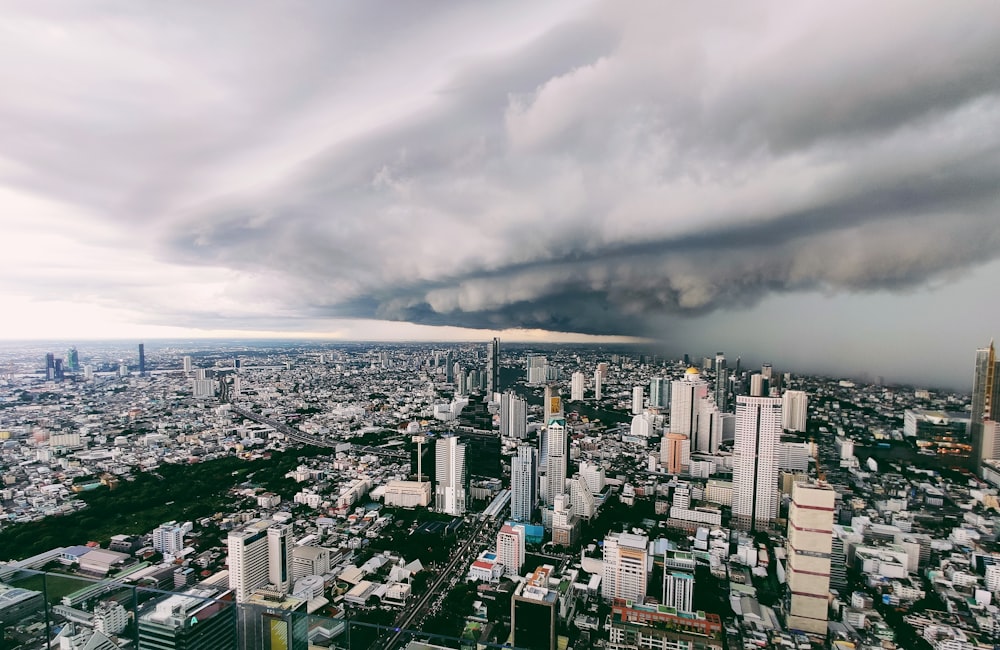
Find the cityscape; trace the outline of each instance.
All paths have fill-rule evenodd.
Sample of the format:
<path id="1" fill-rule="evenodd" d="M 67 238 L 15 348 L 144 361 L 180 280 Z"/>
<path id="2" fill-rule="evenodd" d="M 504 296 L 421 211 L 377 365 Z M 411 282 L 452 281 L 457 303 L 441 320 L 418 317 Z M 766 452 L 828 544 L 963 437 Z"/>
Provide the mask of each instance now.
<path id="1" fill-rule="evenodd" d="M 673 0 L 506 0 L 499 2 L 269 0 L 29 0 L 0 7 L 0 650 L 1000 650 L 1000 299 L 1000 1 L 712 2 Z"/>
<path id="2" fill-rule="evenodd" d="M 615 648 L 994 648 L 1000 623 L 1000 544 L 997 537 L 1000 477 L 1000 426 L 992 418 L 1000 368 L 992 343 L 970 355 L 971 393 L 804 375 L 766 363 L 753 368 L 723 353 L 673 359 L 628 346 L 504 344 L 497 337 L 486 343 L 440 344 L 233 341 L 100 343 L 46 349 L 43 344 L 7 344 L 0 379 L 0 627 L 4 648 L 408 648 Z"/>

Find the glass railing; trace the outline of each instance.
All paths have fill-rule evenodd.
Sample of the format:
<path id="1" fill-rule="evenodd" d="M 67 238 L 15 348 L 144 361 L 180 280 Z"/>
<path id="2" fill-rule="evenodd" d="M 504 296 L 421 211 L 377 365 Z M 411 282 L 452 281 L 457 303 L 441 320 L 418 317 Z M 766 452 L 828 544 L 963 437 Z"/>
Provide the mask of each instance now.
<path id="1" fill-rule="evenodd" d="M 147 572 L 144 583 L 156 581 L 157 587 L 133 585 L 128 576 L 105 579 L 88 578 L 75 574 L 12 568 L 0 565 L 0 650 L 28 650 L 58 648 L 78 648 L 158 650 L 172 648 L 262 650 L 308 650 L 319 649 L 354 650 L 423 650 L 437 646 L 462 650 L 511 647 L 467 637 L 456 637 L 368 622 L 364 618 L 393 619 L 399 611 L 374 607 L 345 610 L 323 603 L 323 599 L 288 598 L 277 594 L 255 596 L 253 603 L 236 603 L 227 584 L 213 585 L 209 582 L 186 587 L 184 576 L 168 570 Z"/>

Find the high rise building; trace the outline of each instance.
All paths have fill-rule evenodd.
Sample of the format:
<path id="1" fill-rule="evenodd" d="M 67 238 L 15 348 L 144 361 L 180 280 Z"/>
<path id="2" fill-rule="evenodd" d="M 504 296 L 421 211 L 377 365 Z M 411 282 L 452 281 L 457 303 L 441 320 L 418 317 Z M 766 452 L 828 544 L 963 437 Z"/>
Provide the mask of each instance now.
<path id="1" fill-rule="evenodd" d="M 645 599 L 648 576 L 647 565 L 648 539 L 646 536 L 629 533 L 612 533 L 605 537 L 603 549 L 603 563 L 602 596 L 606 601 L 618 598 L 640 602 Z"/>
<path id="2" fill-rule="evenodd" d="M 281 524 L 268 520 L 256 520 L 241 528 L 229 532 L 227 539 L 229 574 L 229 585 L 240 603 L 247 601 L 254 590 L 266 586 L 270 581 L 276 588 L 286 594 L 290 585 L 292 561 L 290 548 L 291 536 L 291 528 L 286 524 Z"/>
<path id="3" fill-rule="evenodd" d="M 588 484 L 586 480 L 579 476 L 567 480 L 567 487 L 570 497 L 573 514 L 580 519 L 584 520 L 588 520 L 592 518 L 596 511 L 596 502 Z"/>
<path id="4" fill-rule="evenodd" d="M 644 408 L 644 390 L 642 386 L 635 386 L 632 391 L 632 414 L 641 414 Z"/>
<path id="5" fill-rule="evenodd" d="M 760 373 L 753 373 L 750 378 L 750 396 L 757 397 L 768 397 L 767 393 L 766 382 Z"/>
<path id="6" fill-rule="evenodd" d="M 693 612 L 693 605 L 694 575 L 685 572 L 672 570 L 665 568 L 663 578 L 663 605 L 674 608 L 682 612 Z"/>
<path id="7" fill-rule="evenodd" d="M 487 398 L 493 400 L 493 394 L 500 391 L 500 382 L 499 378 L 500 366 L 499 353 L 500 355 L 500 343 L 499 338 L 494 337 L 489 345 L 487 363 L 487 377 L 486 382 Z"/>
<path id="8" fill-rule="evenodd" d="M 455 516 L 463 516 L 466 509 L 466 470 L 465 445 L 459 443 L 459 439 L 454 436 L 444 436 L 436 441 L 436 463 L 435 510 Z"/>
<path id="9" fill-rule="evenodd" d="M 504 565 L 506 576 L 518 576 L 525 560 L 525 546 L 526 532 L 524 526 L 518 525 L 512 526 L 508 524 L 503 526 L 497 534 L 497 560 Z"/>
<path id="10" fill-rule="evenodd" d="M 572 374 L 571 379 L 571 400 L 575 402 L 584 400 L 585 377 L 582 372 L 577 371 Z"/>
<path id="11" fill-rule="evenodd" d="M 715 402 L 721 412 L 729 412 L 730 406 L 730 401 L 729 397 L 730 391 L 730 372 L 727 366 L 726 358 L 722 352 L 717 352 L 715 359 L 715 381 L 713 389 L 714 397 Z"/>
<path id="12" fill-rule="evenodd" d="M 557 387 L 550 383 L 545 386 L 544 397 L 544 411 L 543 422 L 547 424 L 551 420 L 555 418 L 559 419 L 564 417 L 564 412 L 562 404 L 562 400 Z"/>
<path id="13" fill-rule="evenodd" d="M 517 439 L 524 439 L 527 434 L 527 402 L 511 391 L 508 391 L 502 394 L 500 402 L 500 434 L 504 437 L 511 437 Z"/>
<path id="14" fill-rule="evenodd" d="M 782 399 L 783 429 L 790 431 L 801 432 L 806 432 L 807 418 L 808 396 L 804 391 L 788 390 L 783 394 Z"/>
<path id="15" fill-rule="evenodd" d="M 237 648 L 237 611 L 219 590 L 201 587 L 188 589 L 182 593 L 169 595 L 149 606 L 137 617 L 138 647 L 142 649 L 153 648 L 160 650 L 214 650 L 220 648 Z"/>
<path id="16" fill-rule="evenodd" d="M 712 454 L 717 453 L 722 440 L 723 430 L 723 423 L 721 410 L 711 398 L 699 399 L 698 410 L 697 432 L 693 440 L 692 448 L 696 451 Z"/>
<path id="17" fill-rule="evenodd" d="M 558 418 L 554 418 L 548 423 L 547 431 L 546 476 L 547 480 L 545 498 L 545 505 L 553 505 L 557 496 L 564 493 L 568 467 L 568 435 L 565 420 Z"/>
<path id="18" fill-rule="evenodd" d="M 192 372 L 192 366 L 193 368 L 192 360 L 192 356 L 184 356 L 182 362 L 183 360 L 183 370 L 186 374 Z"/>
<path id="19" fill-rule="evenodd" d="M 827 614 L 829 597 L 835 492 L 830 486 L 820 483 L 796 482 L 792 489 L 792 500 L 789 510 L 787 537 L 787 582 L 791 595 L 787 626 L 790 630 L 799 630 L 825 636 L 827 632 Z"/>
<path id="20" fill-rule="evenodd" d="M 445 381 L 448 383 L 454 383 L 454 365 L 452 355 L 452 351 L 450 350 L 446 353 L 444 369 L 445 367 Z"/>
<path id="21" fill-rule="evenodd" d="M 78 351 L 75 347 L 70 347 L 67 352 L 66 361 L 66 366 L 70 371 L 75 372 L 80 370 Z"/>
<path id="22" fill-rule="evenodd" d="M 992 339 L 988 347 L 977 349 L 973 382 L 972 405 L 970 428 L 973 450 L 973 469 L 979 471 L 982 461 L 989 458 L 991 453 L 983 442 L 983 421 L 988 420 L 1000 420 L 1000 364 L 997 360 Z"/>
<path id="23" fill-rule="evenodd" d="M 687 369 L 683 379 L 674 381 L 671 388 L 671 403 L 669 432 L 683 434 L 692 439 L 697 433 L 698 419 L 698 406 L 701 399 L 707 396 L 708 392 L 707 383 L 701 379 L 700 373 L 694 366 Z"/>
<path id="24" fill-rule="evenodd" d="M 736 430 L 734 446 L 734 477 L 733 514 L 737 521 L 737 525 L 751 530 L 766 527 L 777 515 L 778 448 L 781 434 L 782 410 L 782 400 L 778 398 L 739 396 L 736 403 Z"/>
<path id="25" fill-rule="evenodd" d="M 599 369 L 595 370 L 594 379 L 594 398 L 598 401 L 602 399 L 603 395 L 603 375 Z"/>
<path id="26" fill-rule="evenodd" d="M 527 356 L 526 367 L 526 382 L 531 385 L 538 385 L 547 382 L 547 375 L 548 361 L 546 356 L 533 354 Z"/>
<path id="27" fill-rule="evenodd" d="M 54 353 L 46 353 L 46 379 L 51 380 L 55 378 L 55 360 Z"/>
<path id="28" fill-rule="evenodd" d="M 160 525 L 152 532 L 152 543 L 153 549 L 166 556 L 176 557 L 184 548 L 183 538 L 185 533 L 189 528 L 174 521 L 170 521 Z"/>
<path id="29" fill-rule="evenodd" d="M 144 344 L 140 343 L 138 346 L 139 360 L 139 372 L 140 376 L 145 376 L 145 359 Z"/>
<path id="30" fill-rule="evenodd" d="M 518 585 L 511 600 L 511 640 L 514 647 L 527 650 L 556 650 L 558 591 L 548 588 L 549 577 L 553 567 L 546 565 L 539 568 L 527 577 L 526 581 Z"/>
<path id="31" fill-rule="evenodd" d="M 662 377 L 653 377 L 650 381 L 649 407 L 664 409 L 669 408 L 671 395 L 671 385 L 669 381 Z"/>
<path id="32" fill-rule="evenodd" d="M 512 517 L 515 521 L 528 523 L 532 521 L 538 498 L 538 458 L 536 450 L 532 447 L 527 445 L 522 445 L 517 448 L 517 453 L 512 460 L 511 479 L 511 499 Z"/>
<path id="33" fill-rule="evenodd" d="M 665 471 L 671 474 L 679 474 L 688 469 L 690 465 L 690 439 L 684 434 L 670 432 L 661 438 L 661 450 L 660 459 Z"/>

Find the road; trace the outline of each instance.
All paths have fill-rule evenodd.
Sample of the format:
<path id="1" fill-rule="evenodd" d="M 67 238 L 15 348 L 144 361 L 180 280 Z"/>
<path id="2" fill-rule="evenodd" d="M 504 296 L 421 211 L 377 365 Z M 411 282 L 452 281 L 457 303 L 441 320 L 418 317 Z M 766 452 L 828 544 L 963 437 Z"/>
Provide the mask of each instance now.
<path id="1" fill-rule="evenodd" d="M 394 650 L 406 634 L 417 631 L 407 629 L 418 616 L 425 616 L 429 609 L 429 605 L 434 597 L 443 595 L 438 593 L 442 585 L 455 575 L 455 570 L 464 571 L 467 563 L 471 561 L 470 555 L 476 552 L 482 543 L 479 539 L 481 532 L 489 526 L 496 526 L 503 522 L 483 518 L 472 531 L 467 541 L 456 551 L 448 564 L 429 587 L 426 593 L 422 595 L 414 605 L 402 613 L 396 622 L 396 632 L 383 647 L 387 650 Z"/>

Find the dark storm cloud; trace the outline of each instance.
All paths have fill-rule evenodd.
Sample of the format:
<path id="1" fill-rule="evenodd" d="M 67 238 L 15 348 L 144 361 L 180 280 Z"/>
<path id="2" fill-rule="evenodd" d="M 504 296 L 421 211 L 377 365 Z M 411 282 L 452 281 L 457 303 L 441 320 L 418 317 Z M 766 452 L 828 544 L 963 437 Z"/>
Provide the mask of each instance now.
<path id="1" fill-rule="evenodd" d="M 422 2 L 397 5 L 305 3 L 288 8 L 248 2 L 242 14 L 203 4 L 74 6 L 68 21 L 57 4 L 28 12 L 8 34 L 9 47 L 34 47 L 40 69 L 57 72 L 54 79 L 8 68 L 0 78 L 20 99 L 0 101 L 0 179 L 9 185 L 58 197 L 115 224 L 132 223 L 138 240 L 168 263 L 232 271 L 245 280 L 228 293 L 261 321 L 274 316 L 373 318 L 496 329 L 526 327 L 587 333 L 648 334 L 668 318 L 750 307 L 769 296 L 813 292 L 907 292 L 996 258 L 1000 249 L 1000 9 L 994 1 L 954 4 L 784 3 L 602 3 L 564 8 L 530 39 L 510 36 L 530 28 L 497 5 L 458 6 Z M 178 296 L 173 316 L 195 322 L 206 315 Z"/>

